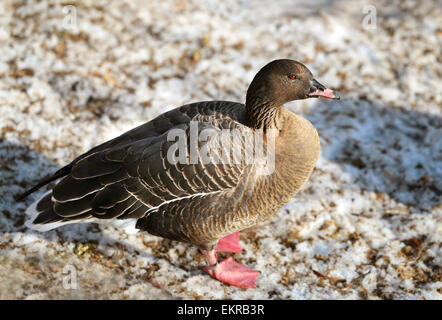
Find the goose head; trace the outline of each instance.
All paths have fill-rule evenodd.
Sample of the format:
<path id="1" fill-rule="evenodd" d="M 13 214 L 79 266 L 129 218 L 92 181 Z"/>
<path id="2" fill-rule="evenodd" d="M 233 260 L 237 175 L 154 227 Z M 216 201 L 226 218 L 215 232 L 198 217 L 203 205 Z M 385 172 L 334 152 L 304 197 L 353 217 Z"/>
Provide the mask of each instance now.
<path id="1" fill-rule="evenodd" d="M 246 104 L 269 103 L 275 106 L 278 106 L 291 101 L 312 98 L 340 99 L 339 94 L 318 82 L 313 76 L 312 72 L 304 65 L 297 61 L 286 59 L 281 59 L 272 61 L 263 67 L 256 75 L 251 83 L 247 92 Z"/>

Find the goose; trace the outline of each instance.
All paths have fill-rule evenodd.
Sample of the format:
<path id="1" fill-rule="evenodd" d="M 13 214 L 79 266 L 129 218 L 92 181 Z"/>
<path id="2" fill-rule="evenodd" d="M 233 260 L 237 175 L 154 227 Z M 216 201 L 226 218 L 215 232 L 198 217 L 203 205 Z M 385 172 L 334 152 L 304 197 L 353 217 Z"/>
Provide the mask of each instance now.
<path id="1" fill-rule="evenodd" d="M 237 262 L 231 257 L 219 262 L 216 252 L 242 252 L 238 232 L 269 220 L 296 195 L 309 178 L 319 157 L 320 143 L 318 133 L 309 121 L 285 108 L 284 104 L 291 101 L 312 98 L 339 99 L 339 94 L 319 83 L 305 65 L 294 60 L 280 59 L 266 64 L 254 77 L 247 91 L 245 104 L 228 101 L 206 101 L 187 104 L 169 111 L 115 138 L 101 144 L 84 153 L 18 197 L 19 201 L 41 187 L 55 180 L 55 185 L 25 211 L 30 217 L 25 224 L 31 229 L 46 231 L 69 223 L 122 221 L 131 222 L 135 230 L 173 240 L 192 244 L 199 248 L 208 266 L 202 269 L 213 278 L 227 284 L 242 288 L 255 288 L 258 272 Z M 261 147 L 261 152 L 249 151 Z"/>

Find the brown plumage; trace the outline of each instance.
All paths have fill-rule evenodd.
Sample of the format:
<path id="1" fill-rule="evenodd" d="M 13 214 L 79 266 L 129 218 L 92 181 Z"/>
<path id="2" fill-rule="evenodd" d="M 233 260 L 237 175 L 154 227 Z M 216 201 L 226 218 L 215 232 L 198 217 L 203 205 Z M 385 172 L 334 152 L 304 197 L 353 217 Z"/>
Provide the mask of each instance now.
<path id="1" fill-rule="evenodd" d="M 188 104 L 172 110 L 114 139 L 104 143 L 83 154 L 42 183 L 38 187 L 52 180 L 61 178 L 52 191 L 43 197 L 32 209 L 33 219 L 29 226 L 51 224 L 55 227 L 65 222 L 107 219 L 137 219 L 136 227 L 151 234 L 174 240 L 191 243 L 203 250 L 214 250 L 219 239 L 272 218 L 300 189 L 308 179 L 319 156 L 320 146 L 317 132 L 309 121 L 287 110 L 282 104 L 294 100 L 321 96 L 329 98 L 337 98 L 336 94 L 319 84 L 305 66 L 298 62 L 290 60 L 276 60 L 266 65 L 256 76 L 247 90 L 246 104 L 224 101 L 211 101 Z M 263 146 L 267 147 L 274 143 L 274 149 L 270 148 L 274 161 L 274 170 L 269 174 L 262 174 L 266 159 L 257 157 L 250 161 L 250 155 L 241 157 L 241 153 L 252 144 L 254 132 L 264 132 Z M 169 141 L 168 136 L 174 129 L 181 129 L 188 143 L 185 149 L 187 162 L 171 163 L 168 153 L 176 141 Z M 196 123 L 198 136 L 207 132 L 213 132 L 210 138 L 197 140 L 198 148 L 192 150 L 191 130 Z M 230 147 L 229 161 L 216 161 L 226 147 Z M 223 129 L 238 133 L 234 138 L 222 136 Z"/>

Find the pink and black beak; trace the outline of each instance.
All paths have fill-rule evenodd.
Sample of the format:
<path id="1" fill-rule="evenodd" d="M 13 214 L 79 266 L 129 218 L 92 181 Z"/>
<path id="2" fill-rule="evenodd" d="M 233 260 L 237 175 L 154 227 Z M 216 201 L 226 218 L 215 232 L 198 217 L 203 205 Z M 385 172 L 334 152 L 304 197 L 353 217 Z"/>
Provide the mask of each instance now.
<path id="1" fill-rule="evenodd" d="M 321 84 L 315 79 L 310 80 L 310 88 L 309 92 L 308 97 L 312 97 L 319 98 L 319 97 L 324 98 L 338 100 L 340 99 L 339 93 L 327 88 Z"/>

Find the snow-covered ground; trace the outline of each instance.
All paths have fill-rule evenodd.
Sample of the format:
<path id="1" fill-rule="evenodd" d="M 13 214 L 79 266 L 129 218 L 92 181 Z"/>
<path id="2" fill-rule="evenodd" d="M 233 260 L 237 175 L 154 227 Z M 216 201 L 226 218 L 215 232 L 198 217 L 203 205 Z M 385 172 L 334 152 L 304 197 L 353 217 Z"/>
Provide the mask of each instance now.
<path id="1" fill-rule="evenodd" d="M 295 0 L 192 1 L 188 0 L 152 1 L 77 1 L 67 7 L 55 1 L 19 1 L 5 0 L 0 2 L 0 298 L 23 299 L 94 298 L 168 299 L 172 298 L 243 299 L 442 299 L 442 5 L 441 1 L 312 1 L 307 5 Z M 242 232 L 241 241 L 246 251 L 234 256 L 238 261 L 261 272 L 255 289 L 244 290 L 221 284 L 202 272 L 203 258 L 194 247 L 141 233 L 129 235 L 115 228 L 93 225 L 70 225 L 43 234 L 26 229 L 24 210 L 45 188 L 22 202 L 15 202 L 14 196 L 91 147 L 148 120 L 169 109 L 193 101 L 218 99 L 244 101 L 248 84 L 262 65 L 276 58 L 291 58 L 307 63 L 321 83 L 339 90 L 343 99 L 337 102 L 313 100 L 290 103 L 287 107 L 311 120 L 321 136 L 322 152 L 317 168 L 305 188 L 270 223 Z"/>

